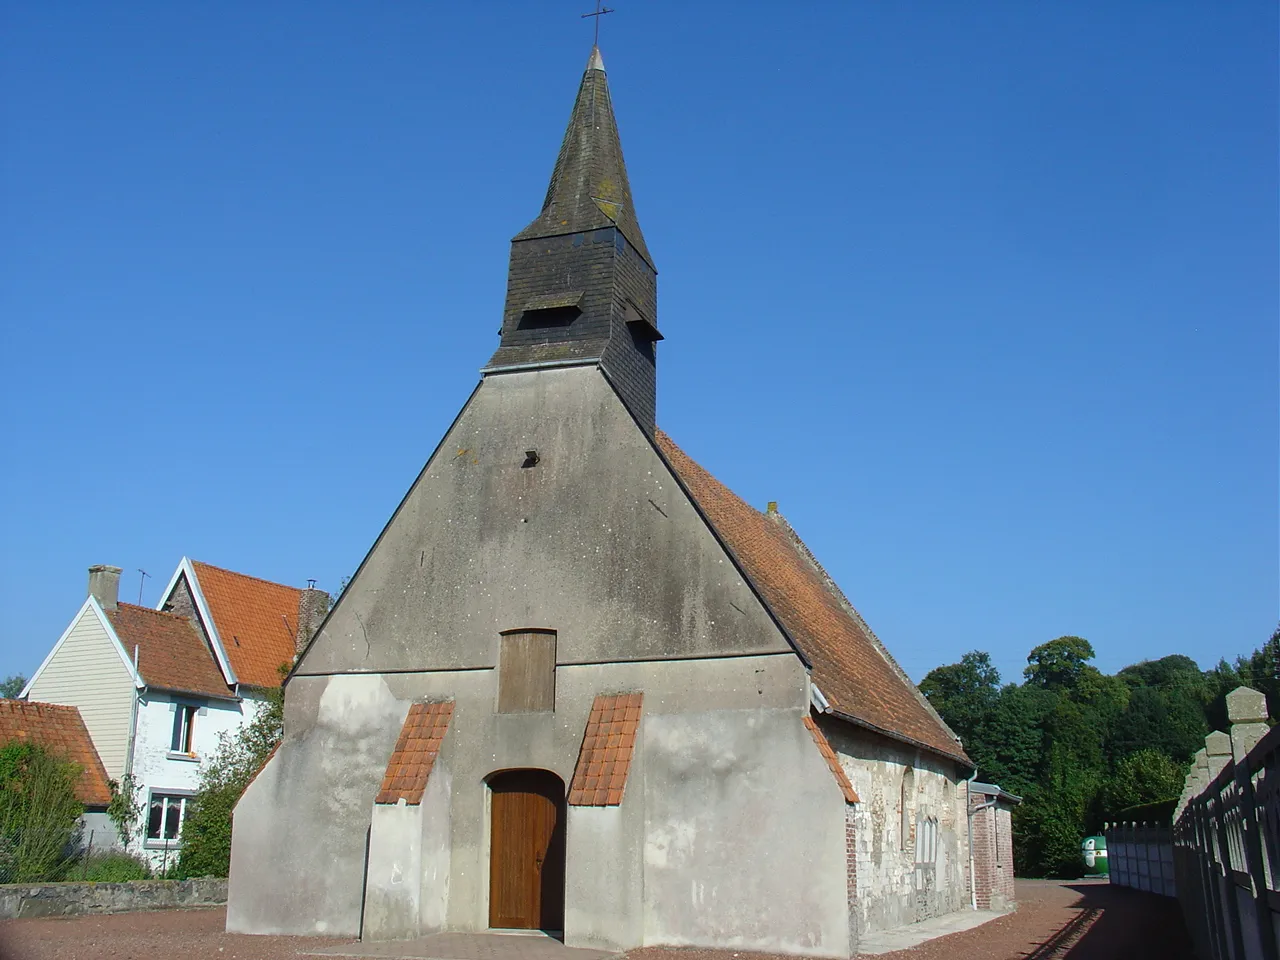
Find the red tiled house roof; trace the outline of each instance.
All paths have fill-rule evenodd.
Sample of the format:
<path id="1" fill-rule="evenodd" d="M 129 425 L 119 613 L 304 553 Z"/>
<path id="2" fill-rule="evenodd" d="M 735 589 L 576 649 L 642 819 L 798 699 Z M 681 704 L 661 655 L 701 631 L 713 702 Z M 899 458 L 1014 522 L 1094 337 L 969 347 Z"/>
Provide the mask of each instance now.
<path id="1" fill-rule="evenodd" d="M 76 797 L 88 806 L 107 806 L 111 799 L 107 773 L 94 747 L 77 707 L 0 698 L 0 745 L 16 741 L 37 744 L 62 757 L 79 765 L 81 773 L 76 786 Z"/>
<path id="2" fill-rule="evenodd" d="M 223 649 L 239 682 L 248 686 L 267 687 L 279 686 L 282 679 L 280 668 L 293 662 L 298 624 L 299 601 L 303 590 L 237 573 L 197 561 L 191 563 Z"/>
<path id="3" fill-rule="evenodd" d="M 655 435 L 657 447 L 796 647 L 812 666 L 812 678 L 837 716 L 968 764 L 963 748 L 892 658 L 780 514 L 766 515 L 752 508 L 684 453 L 661 429 Z"/>
<path id="4" fill-rule="evenodd" d="M 138 671 L 144 683 L 157 688 L 226 698 L 232 695 L 223 675 L 202 635 L 193 622 L 186 617 L 120 602 L 116 608 L 105 612 L 128 657 L 133 659 L 135 645 L 138 649 Z"/>

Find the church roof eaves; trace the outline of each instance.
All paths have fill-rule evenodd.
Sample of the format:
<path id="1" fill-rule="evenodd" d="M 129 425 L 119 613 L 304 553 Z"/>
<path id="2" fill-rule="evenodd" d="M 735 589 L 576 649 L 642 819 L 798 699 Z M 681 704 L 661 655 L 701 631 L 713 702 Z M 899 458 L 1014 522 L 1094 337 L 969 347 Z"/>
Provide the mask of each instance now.
<path id="1" fill-rule="evenodd" d="M 656 448 L 799 653 L 838 718 L 972 767 L 963 748 L 819 565 L 789 525 L 752 508 L 689 457 L 660 429 L 653 440 Z"/>

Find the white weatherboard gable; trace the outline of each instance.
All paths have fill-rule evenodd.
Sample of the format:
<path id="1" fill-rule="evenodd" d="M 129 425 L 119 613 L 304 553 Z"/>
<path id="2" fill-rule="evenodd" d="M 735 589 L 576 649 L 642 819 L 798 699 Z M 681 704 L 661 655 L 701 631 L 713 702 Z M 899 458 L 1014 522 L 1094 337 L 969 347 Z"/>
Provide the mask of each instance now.
<path id="1" fill-rule="evenodd" d="M 198 580 L 191 560 L 184 555 L 171 578 L 156 607 L 156 611 L 162 611 L 169 599 L 180 578 L 185 574 L 200 619 L 210 640 L 215 658 L 229 687 L 236 687 L 238 680 L 231 666 Z"/>
<path id="2" fill-rule="evenodd" d="M 108 619 L 95 599 L 89 597 L 83 604 L 21 694 L 25 699 L 75 707 L 79 712 L 95 748 L 112 778 L 126 773 L 132 740 L 132 705 L 141 682 Z"/>
<path id="3" fill-rule="evenodd" d="M 95 598 L 89 596 L 41 664 L 18 695 L 18 699 L 27 699 L 30 691 L 78 625 L 86 612 L 92 612 L 103 628 L 112 642 L 116 651 L 121 658 L 135 686 L 140 687 L 144 685 L 109 620 Z"/>

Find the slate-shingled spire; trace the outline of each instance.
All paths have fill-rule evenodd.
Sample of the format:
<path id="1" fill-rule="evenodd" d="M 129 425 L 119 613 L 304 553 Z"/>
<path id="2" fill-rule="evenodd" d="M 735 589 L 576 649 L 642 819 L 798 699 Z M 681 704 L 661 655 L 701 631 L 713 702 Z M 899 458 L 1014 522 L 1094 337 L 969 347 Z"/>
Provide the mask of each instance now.
<path id="1" fill-rule="evenodd" d="M 500 347 L 483 372 L 489 374 L 536 367 L 599 364 L 647 432 L 653 432 L 656 383 L 654 343 L 662 338 L 656 323 L 656 273 L 635 213 L 603 62 L 599 50 L 593 47 L 539 216 L 513 239 Z"/>
<path id="2" fill-rule="evenodd" d="M 593 49 L 560 150 L 540 215 L 517 236 L 515 240 L 555 236 L 615 225 L 652 267 L 652 262 L 633 208 L 629 184 L 603 62 L 598 47 Z"/>

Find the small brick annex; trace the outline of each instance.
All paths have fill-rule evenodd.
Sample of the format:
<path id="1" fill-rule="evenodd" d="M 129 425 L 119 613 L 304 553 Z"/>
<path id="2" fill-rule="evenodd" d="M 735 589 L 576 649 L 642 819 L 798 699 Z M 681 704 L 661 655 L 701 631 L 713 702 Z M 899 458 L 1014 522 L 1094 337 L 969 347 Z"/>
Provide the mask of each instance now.
<path id="1" fill-rule="evenodd" d="M 969 788 L 970 815 L 972 826 L 972 848 L 975 904 L 979 910 L 1005 910 L 1013 908 L 1015 901 L 1012 836 L 1012 808 L 1022 800 L 992 784 L 973 782 Z"/>

